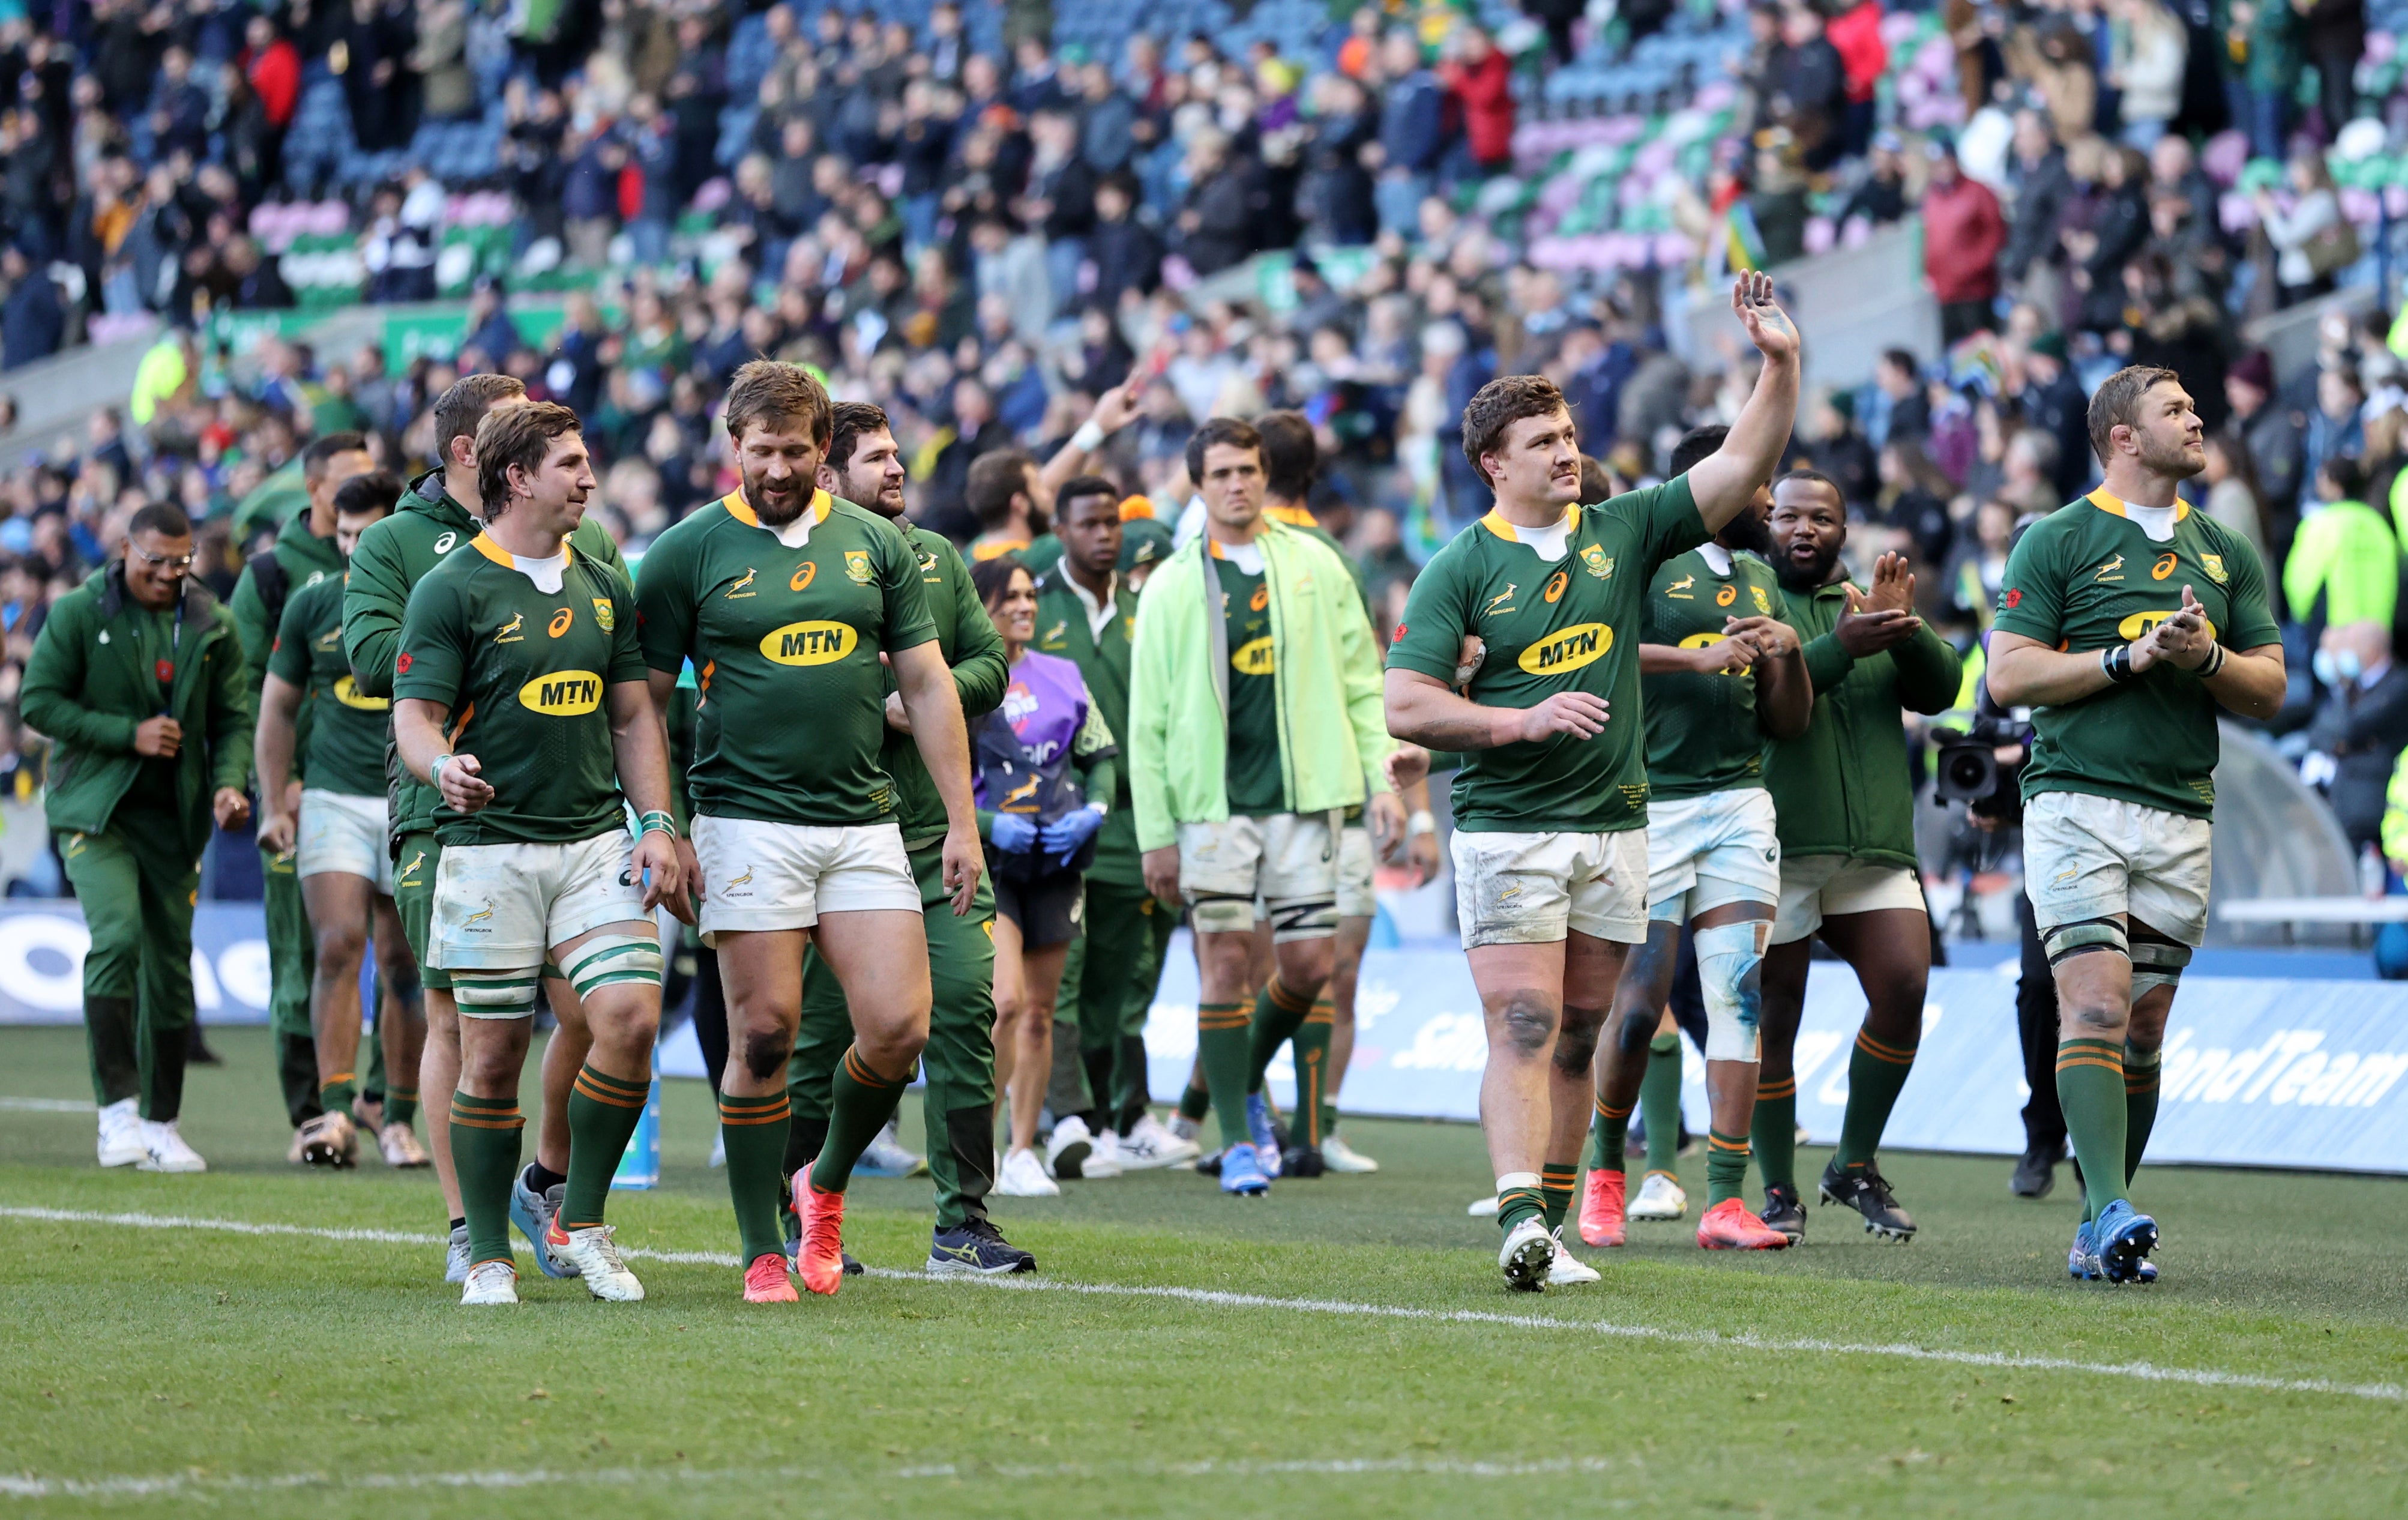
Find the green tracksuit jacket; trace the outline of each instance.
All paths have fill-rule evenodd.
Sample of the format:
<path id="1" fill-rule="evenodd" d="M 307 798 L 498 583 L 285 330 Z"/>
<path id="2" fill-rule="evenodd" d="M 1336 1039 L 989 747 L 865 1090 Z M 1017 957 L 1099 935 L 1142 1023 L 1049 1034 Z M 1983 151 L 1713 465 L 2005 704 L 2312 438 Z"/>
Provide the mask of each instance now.
<path id="1" fill-rule="evenodd" d="M 172 651 L 161 648 L 155 615 L 133 600 L 124 584 L 122 561 L 114 561 L 54 604 L 28 659 L 19 703 L 23 723 L 54 741 L 46 791 L 48 821 L 53 832 L 97 834 L 104 831 L 144 762 L 133 748 L 138 724 L 162 712 L 179 721 L 186 736 L 178 761 L 178 814 L 191 858 L 197 861 L 212 831 L 211 798 L 217 788 L 244 789 L 251 766 L 254 718 L 235 621 L 203 584 L 186 581 L 181 632 Z M 163 657 L 174 662 L 172 683 L 164 690 L 155 667 Z"/>
<path id="2" fill-rule="evenodd" d="M 471 541 L 481 529 L 479 521 L 444 491 L 441 471 L 431 471 L 411 483 L 395 511 L 363 533 L 351 558 L 344 599 L 343 639 L 358 690 L 369 696 L 391 697 L 401 627 L 410 591 L 446 555 Z M 394 837 L 433 830 L 437 793 L 408 774 L 389 750 L 390 828 Z M 595 519 L 587 517 L 567 540 L 587 556 L 610 566 L 632 590 L 632 581 L 617 545 Z"/>
<path id="3" fill-rule="evenodd" d="M 1914 798 L 1901 708 L 1927 715 L 1947 710 L 1959 692 L 1961 657 L 1928 625 L 1896 649 L 1859 660 L 1842 647 L 1833 631 L 1847 604 L 1845 581 L 1808 593 L 1785 592 L 1788 621 L 1799 632 L 1815 695 L 1812 723 L 1804 735 L 1774 744 L 1765 772 L 1778 815 L 1778 834 L 1784 857 L 1838 854 L 1884 865 L 1917 868 L 1913 819 Z"/>
<path id="4" fill-rule="evenodd" d="M 1269 597 L 1285 811 L 1308 813 L 1359 806 L 1370 793 L 1387 791 L 1383 764 L 1394 746 L 1385 727 L 1380 654 L 1343 556 L 1299 530 L 1267 518 L 1255 543 L 1262 549 Z M 1122 738 L 1140 852 L 1174 845 L 1180 823 L 1226 820 L 1227 637 L 1217 591 L 1208 595 L 1207 536 L 1199 536 L 1155 569 L 1140 596 L 1131 665 L 1128 728 Z"/>
<path id="5" fill-rule="evenodd" d="M 1071 658 L 1078 666 L 1094 704 L 1120 744 L 1126 744 L 1132 642 L 1140 598 L 1124 579 L 1115 581 L 1113 613 L 1098 637 L 1090 623 L 1086 604 L 1069 581 L 1067 566 L 1057 563 L 1038 579 L 1037 650 Z M 1137 887 L 1143 886 L 1127 766 L 1123 764 L 1110 804 L 1111 809 L 1097 838 L 1095 858 L 1085 875 L 1089 882 Z"/>
<path id="6" fill-rule="evenodd" d="M 929 611 L 936 625 L 939 651 L 952 669 L 966 723 L 974 724 L 1000 704 L 1010 678 L 1004 645 L 972 583 L 967 566 L 949 539 L 906 522 L 897 522 L 920 566 Z M 920 754 L 913 736 L 890 727 L 884 730 L 880 763 L 894 783 L 896 822 L 907 843 L 944 834 L 948 823 L 941 796 Z"/>

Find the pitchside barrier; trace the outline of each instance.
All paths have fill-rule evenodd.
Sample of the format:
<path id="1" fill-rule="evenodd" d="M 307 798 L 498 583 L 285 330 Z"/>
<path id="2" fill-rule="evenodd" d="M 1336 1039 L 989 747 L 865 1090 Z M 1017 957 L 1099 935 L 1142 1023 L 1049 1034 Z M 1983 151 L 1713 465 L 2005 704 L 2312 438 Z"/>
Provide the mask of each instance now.
<path id="1" fill-rule="evenodd" d="M 2194 976 L 2185 978 L 2163 1062 L 2161 1106 L 2148 1152 L 2152 1161 L 2408 1173 L 2408 983 Z M 1356 1000 L 1357 1041 L 1341 1097 L 1345 1112 L 1474 1121 L 1487 1042 L 1464 956 L 1452 947 L 1367 951 Z M 2014 1033 L 2015 962 L 1990 968 L 1933 971 L 1916 1064 L 1893 1113 L 1885 1143 L 1900 1149 L 2012 1154 L 2023 1148 L 2018 1111 L 2027 1096 Z M 0 1024 L 72 1024 L 79 1019 L 81 962 L 88 939 L 74 902 L 0 903 Z M 1848 1056 L 1864 999 L 1852 972 L 1840 962 L 1814 962 L 1797 1053 L 1799 1118 L 1817 1143 L 1836 1141 L 1847 1095 Z M 267 956 L 257 905 L 204 903 L 196 912 L 194 971 L 201 1014 L 210 1024 L 265 1023 L 268 992 Z M 1153 1097 L 1168 1102 L 1183 1088 L 1194 1057 L 1197 980 L 1185 931 L 1176 940 L 1145 1032 Z M 666 1076 L 701 1076 L 700 1055 L 688 1025 L 664 1043 L 659 1066 Z M 1702 1059 L 1684 1042 L 1684 1104 L 1693 1131 L 1706 1128 Z M 1284 1050 L 1270 1068 L 1275 1095 L 1292 1096 L 1292 1072 Z"/>

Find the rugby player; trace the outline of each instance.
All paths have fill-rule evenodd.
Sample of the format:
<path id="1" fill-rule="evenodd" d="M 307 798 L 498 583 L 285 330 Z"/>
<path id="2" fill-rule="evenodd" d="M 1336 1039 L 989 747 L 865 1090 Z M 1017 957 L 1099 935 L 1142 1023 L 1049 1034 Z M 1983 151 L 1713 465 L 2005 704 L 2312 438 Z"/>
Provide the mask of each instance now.
<path id="1" fill-rule="evenodd" d="M 1398 738 L 1435 751 L 1469 752 L 1454 785 L 1455 855 L 1460 930 L 1484 1008 L 1489 1053 L 1482 1088 L 1483 1124 L 1498 1184 L 1501 1270 L 1509 1288 L 1536 1291 L 1549 1284 L 1559 1252 L 1555 1232 L 1569 1208 L 1591 1108 L 1591 1059 L 1628 945 L 1645 940 L 1647 782 L 1637 652 L 1648 584 L 1665 560 L 1707 539 L 1747 507 L 1788 440 L 1799 387 L 1799 334 L 1774 301 L 1770 278 L 1753 272 L 1735 282 L 1731 306 L 1765 359 L 1754 391 L 1720 450 L 1665 484 L 1584 509 L 1577 433 L 1560 391 L 1541 377 L 1510 376 L 1485 385 L 1464 412 L 1465 455 L 1496 493 L 1498 507 L 1446 545 L 1416 579 L 1388 657 L 1387 725 Z M 1455 690 L 1468 638 L 1481 641 L 1464 694 Z"/>
<path id="2" fill-rule="evenodd" d="M 436 828 L 444 849 L 434 893 L 429 960 L 450 973 L 460 1019 L 461 1067 L 450 1126 L 471 1241 L 464 1306 L 519 1302 L 509 1239 L 523 1125 L 517 1099 L 543 965 L 557 964 L 576 991 L 592 1043 L 566 1108 L 570 1141 L 562 1202 L 548 1223 L 543 1245 L 601 1300 L 638 1301 L 644 1290 L 620 1255 L 604 1213 L 611 1180 L 647 1103 L 659 1016 L 662 961 L 652 908 L 686 911 L 663 727 L 650 699 L 630 596 L 623 575 L 567 542 L 595 485 L 576 413 L 540 402 L 490 412 L 477 433 L 476 453 L 484 526 L 465 553 L 444 559 L 411 594 L 394 666 L 394 742 L 409 774 L 439 792 Z M 638 833 L 631 842 L 624 812 L 636 809 Z"/>
<path id="3" fill-rule="evenodd" d="M 1301 1020 L 1330 975 L 1336 919 L 1338 817 L 1360 804 L 1388 837 L 1401 836 L 1404 819 L 1383 771 L 1391 745 L 1380 716 L 1377 650 L 1343 559 L 1321 541 L 1263 515 L 1264 454 L 1255 427 L 1238 419 L 1213 418 L 1188 439 L 1185 465 L 1205 500 L 1206 528 L 1154 572 L 1138 609 L 1126 740 L 1139 846 L 1147 889 L 1165 901 L 1183 894 L 1190 909 L 1201 979 L 1197 1050 L 1225 1140 L 1220 1185 L 1230 1196 L 1266 1195 L 1280 1154 L 1261 1105 L 1249 1125 L 1250 1024 Z M 1269 908 L 1277 967 L 1248 1012 L 1249 964 L 1257 893 Z"/>
<path id="4" fill-rule="evenodd" d="M 2132 1207 L 2128 1193 L 2156 1115 L 2160 1052 L 2180 974 L 2206 930 L 2218 708 L 2264 721 L 2282 707 L 2286 673 L 2263 569 L 2245 538 L 2179 499 L 2177 486 L 2205 467 L 2201 421 L 2175 371 L 2133 366 L 2108 377 L 2091 397 L 2087 428 L 2105 477 L 2100 487 L 2030 527 L 2009 558 L 1989 651 L 1988 689 L 2000 704 L 2030 708 L 2037 734 L 2023 773 L 2026 881 L 2061 1003 L 2056 1084 L 2085 1184 L 2085 1214 L 2068 1258 L 2071 1275 L 2117 1283 L 2153 1280 L 2157 1223 Z"/>
<path id="5" fill-rule="evenodd" d="M 483 419 L 493 410 L 528 404 L 523 383 L 505 374 L 466 375 L 437 396 L 432 409 L 440 466 L 413 480 L 394 514 L 365 532 L 350 561 L 344 594 L 343 638 L 359 694 L 390 699 L 403 617 L 413 588 L 436 565 L 475 540 L 482 515 L 474 440 Z M 459 1030 L 449 974 L 430 959 L 427 938 L 441 850 L 434 821 L 441 798 L 389 753 L 387 765 L 395 901 L 420 974 L 427 1032 L 418 1077 L 421 1103 L 448 1115 L 460 1061 Z M 536 1154 L 511 1190 L 512 1220 L 530 1241 L 538 1269 L 554 1278 L 571 1274 L 542 1244 L 565 1186 L 569 1143 L 567 1106 L 575 1080 L 586 1059 L 589 1039 L 573 990 L 553 968 L 547 968 L 543 996 L 559 1023 L 545 1049 Z M 429 1127 L 429 1148 L 452 1224 L 446 1254 L 446 1281 L 465 1282 L 469 1263 L 466 1222 L 450 1154 L 450 1125 L 437 1122 Z M 568 536 L 578 552 L 627 579 L 619 549 L 598 520 L 583 520 Z"/>
<path id="6" fill-rule="evenodd" d="M 1788 622 L 1800 638 L 1814 695 L 1813 719 L 1804 734 L 1777 743 L 1768 763 L 1768 782 L 1780 821 L 1781 896 L 1762 972 L 1762 1056 L 1752 1139 L 1767 1194 L 1762 1221 L 1797 1242 L 1806 1223 L 1795 1179 L 1796 1087 L 1793 1055 L 1813 937 L 1818 935 L 1856 973 L 1869 1003 L 1849 1060 L 1848 1097 L 1839 1146 L 1821 1178 L 1820 1199 L 1854 1208 L 1879 1240 L 1911 1240 L 1916 1227 L 1874 1162 L 1878 1143 L 1919 1043 L 1931 938 L 1912 830 L 1914 798 L 1901 707 L 1928 715 L 1948 710 L 1962 684 L 1956 650 L 1913 614 L 1914 580 L 1901 556 L 1885 553 L 1874 563 L 1870 592 L 1853 586 L 1840 559 L 1848 528 L 1841 492 L 1826 476 L 1799 469 L 1776 481 L 1770 527 Z"/>
<path id="7" fill-rule="evenodd" d="M 1665 562 L 1649 587 L 1639 654 L 1647 750 L 1649 910 L 1646 941 L 1626 960 L 1615 996 L 1612 1026 L 1597 1059 L 1596 1105 L 1579 1233 L 1593 1247 L 1624 1243 L 1624 1140 L 1642 1081 L 1659 1060 L 1677 1073 L 1679 1054 L 1650 1054 L 1673 984 L 1684 923 L 1693 936 L 1707 1020 L 1703 1051 L 1713 1118 L 1708 1138 L 1708 1198 L 1697 1240 L 1706 1249 L 1780 1249 L 1789 1242 L 1748 1211 L 1742 1197 L 1756 1088 L 1761 963 L 1780 889 L 1780 853 L 1772 801 L 1764 785 L 1768 742 L 1800 735 L 1811 718 L 1813 695 L 1796 635 L 1781 619 L 1783 600 L 1767 552 L 1770 484 L 1758 481 L 1745 505 L 1712 540 Z M 1717 425 L 1693 430 L 1674 447 L 1670 468 L 1684 474 L 1721 447 L 1729 430 Z"/>
<path id="8" fill-rule="evenodd" d="M 375 1139 L 387 1164 L 406 1169 L 430 1162 L 415 1133 L 416 1080 L 425 1026 L 413 997 L 417 972 L 393 900 L 393 865 L 388 841 L 384 760 L 390 723 L 390 700 L 361 695 L 341 644 L 342 575 L 307 584 L 288 599 L 266 663 L 255 747 L 265 848 L 294 856 L 314 942 L 310 1013 L 321 1111 L 299 1132 L 305 1159 L 319 1166 L 350 1167 L 356 1154 L 354 1067 L 361 1037 L 359 971 L 372 930 L 378 953 L 376 1034 L 384 1069 L 401 1077 L 389 1092 Z M 390 514 L 404 487 L 392 475 L 378 471 L 348 480 L 335 494 L 336 546 L 347 560 L 365 530 Z M 296 808 L 289 796 L 305 707 L 308 716 L 305 775 Z"/>
<path id="9" fill-rule="evenodd" d="M 928 609 L 918 552 L 884 517 L 829 496 L 815 482 L 834 425 L 827 394 L 801 366 L 759 359 L 737 371 L 723 410 L 741 477 L 739 489 L 675 523 L 646 553 L 640 588 L 644 651 L 656 703 L 664 710 L 689 658 L 700 681 L 691 788 L 701 931 L 718 954 L 731 1040 L 720 1100 L 729 1183 L 741 1240 L 747 1302 L 794 1302 L 777 1210 L 790 1111 L 786 1081 L 802 1008 L 805 950 L 824 955 L 848 1003 L 853 1035 L 830 1084 L 827 1133 L 813 1163 L 790 1186 L 802 1237 L 795 1266 L 808 1290 L 831 1296 L 841 1286 L 843 1196 L 855 1162 L 894 1113 L 928 1038 L 932 994 L 922 888 L 898 824 L 904 802 L 881 760 L 887 733 L 888 667 L 914 744 L 945 812 L 936 868 L 951 916 L 970 916 L 983 873 L 961 704 Z"/>

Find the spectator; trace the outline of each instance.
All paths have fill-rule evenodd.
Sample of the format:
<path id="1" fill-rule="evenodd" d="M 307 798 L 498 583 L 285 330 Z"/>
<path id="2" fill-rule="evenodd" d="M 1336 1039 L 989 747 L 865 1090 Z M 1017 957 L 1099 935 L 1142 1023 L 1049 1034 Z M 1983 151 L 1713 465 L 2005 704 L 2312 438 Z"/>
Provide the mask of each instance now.
<path id="1" fill-rule="evenodd" d="M 2283 570 L 2282 586 L 2290 620 L 2318 638 L 2327 626 L 2372 622 L 2388 629 L 2397 605 L 2401 555 L 2391 530 L 2381 515 L 2360 499 L 2366 483 L 2363 469 L 2353 457 L 2337 456 L 2325 462 L 2315 473 L 2316 500 L 2305 509 Z"/>
<path id="2" fill-rule="evenodd" d="M 60 347 L 65 325 L 65 313 L 56 289 L 45 270 L 36 265 L 22 246 L 12 244 L 0 251 L 0 370 L 11 370 L 53 354 Z"/>
<path id="3" fill-rule="evenodd" d="M 2210 434 L 2206 440 L 2207 466 L 2201 478 L 2208 487 L 2204 509 L 2208 515 L 2245 538 L 2262 565 L 2275 563 L 2269 555 L 2265 514 L 2252 474 L 2246 451 L 2229 432 Z"/>
<path id="4" fill-rule="evenodd" d="M 2408 745 L 2408 671 L 2394 663 L 2391 627 L 2387 620 L 2332 624 L 2324 629 L 2313 661 L 2313 671 L 2325 692 L 2307 732 L 2312 753 L 2302 774 L 2313 768 L 2329 775 L 2325 794 L 2354 856 L 2380 843 L 2386 795 L 2397 759 Z"/>
<path id="5" fill-rule="evenodd" d="M 2170 122 L 2181 110 L 2189 39 L 2181 21 L 2157 0 L 2113 0 L 2112 9 L 2117 24 L 2110 28 L 2111 47 L 2108 82 L 2118 93 L 2122 123 L 2121 141 L 2146 152 L 2166 134 Z"/>
<path id="6" fill-rule="evenodd" d="M 2304 417 L 2275 402 L 2272 366 L 2263 350 L 2244 355 L 2226 374 L 2226 394 L 2230 409 L 2228 432 L 2256 487 L 2259 502 L 2267 514 L 2286 523 L 2296 511 L 2302 480 Z"/>
<path id="7" fill-rule="evenodd" d="M 2008 178 L 2013 200 L 2013 225 L 2000 262 L 2003 281 L 2020 297 L 2044 309 L 2057 309 L 2059 304 L 2054 279 L 2060 251 L 2057 235 L 2066 203 L 2073 192 L 2065 155 L 2049 128 L 2047 116 L 2040 110 L 2025 108 L 2014 114 Z M 2038 288 L 2031 287 L 2034 280 L 2045 281 Z"/>
<path id="8" fill-rule="evenodd" d="M 1375 163 L 1381 178 L 1375 193 L 1381 227 L 1403 237 L 1417 224 L 1420 206 L 1431 191 L 1444 149 L 1444 90 L 1436 76 L 1424 66 L 1420 44 L 1409 29 L 1392 29 L 1382 46 L 1381 62 L 1385 79 Z"/>
<path id="9" fill-rule="evenodd" d="M 2007 242 L 2007 229 L 1995 196 L 1987 187 L 1961 173 L 1953 147 L 1936 140 L 1926 148 L 1931 172 L 1923 205 L 1926 280 L 1941 308 L 1942 339 L 1947 345 L 1989 327 L 2000 285 L 1998 260 Z"/>
<path id="10" fill-rule="evenodd" d="M 2311 0 L 2304 6 L 2295 6 L 2304 22 L 2304 50 L 2316 70 L 2323 140 L 2329 142 L 2357 115 L 2354 72 L 2368 48 L 2364 0 Z"/>
<path id="11" fill-rule="evenodd" d="M 1907 208 L 1902 141 L 1895 133 L 1884 131 L 1871 139 L 1867 177 L 1850 193 L 1832 220 L 1845 233 L 1859 222 L 1869 230 L 1897 222 L 1904 218 Z"/>
<path id="12" fill-rule="evenodd" d="M 2253 200 L 2264 231 L 2276 254 L 2275 275 L 2282 305 L 2288 306 L 2331 291 L 2335 274 L 2358 258 L 2358 242 L 2353 228 L 2342 215 L 2338 197 L 2322 151 L 2304 147 L 2291 156 L 2286 176 L 2293 199 L 2287 210 L 2268 189 L 2259 188 Z"/>
<path id="13" fill-rule="evenodd" d="M 2293 0 L 2239 0 L 2230 7 L 2235 29 L 2243 32 L 2249 138 L 2253 156 L 2280 161 L 2287 155 L 2291 107 L 2305 63 L 2305 25 Z"/>
<path id="14" fill-rule="evenodd" d="M 2316 376 L 2316 409 L 2308 414 L 2301 445 L 2301 469 L 2303 479 L 2313 481 L 2327 461 L 2341 458 L 2358 460 L 2364 455 L 2363 386 L 2354 366 L 2344 362 L 2326 366 Z"/>
<path id="15" fill-rule="evenodd" d="M 1175 247 L 1197 276 L 1210 276 L 1240 262 L 1255 251 L 1258 222 L 1265 201 L 1254 161 L 1234 149 L 1229 136 L 1209 127 L 1191 138 L 1185 164 L 1191 185 L 1176 222 L 1179 235 Z"/>
<path id="16" fill-rule="evenodd" d="M 1788 128 L 1809 169 L 1820 172 L 1838 161 L 1844 145 L 1842 127 L 1846 107 L 1845 67 L 1827 35 L 1823 15 L 1811 5 L 1799 0 L 1784 8 L 1782 21 L 1783 46 L 1773 64 L 1771 83 L 1775 119 Z"/>
<path id="17" fill-rule="evenodd" d="M 2053 480 L 2058 501 L 2067 502 L 2083 494 L 2093 475 L 2094 465 L 2087 425 L 2087 399 L 2067 362 L 2067 349 L 2063 334 L 2051 332 L 2032 339 L 2021 361 L 2025 380 L 2015 399 L 2026 423 L 2054 442 L 2057 452 Z"/>
<path id="18" fill-rule="evenodd" d="M 1455 55 L 1440 69 L 1439 78 L 1462 122 L 1464 149 L 1472 168 L 1481 176 L 1498 173 L 1510 166 L 1515 110 L 1512 91 L 1511 63 L 1480 27 L 1467 24 L 1455 30 Z"/>
<path id="19" fill-rule="evenodd" d="M 1882 36 L 1883 8 L 1880 0 L 1860 0 L 1841 9 L 1826 30 L 1828 41 L 1842 62 L 1844 106 L 1841 126 L 1842 152 L 1849 158 L 1864 154 L 1872 140 L 1876 117 L 1878 86 L 1889 62 L 1886 44 Z M 1845 0 L 1831 0 L 1835 9 L 1845 4 Z"/>

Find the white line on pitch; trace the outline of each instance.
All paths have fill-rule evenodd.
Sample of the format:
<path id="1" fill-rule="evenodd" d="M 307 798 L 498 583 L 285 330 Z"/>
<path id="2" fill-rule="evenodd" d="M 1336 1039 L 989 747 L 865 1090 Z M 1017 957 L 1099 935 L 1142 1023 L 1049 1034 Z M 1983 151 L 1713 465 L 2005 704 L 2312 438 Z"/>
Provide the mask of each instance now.
<path id="1" fill-rule="evenodd" d="M 701 1470 L 679 1467 L 512 1470 L 344 1475 L 296 1473 L 264 1476 L 217 1475 L 197 1471 L 144 1477 L 39 1478 L 0 1474 L 0 1497 L 23 1498 L 149 1497 L 185 1493 L 277 1492 L 302 1489 L 376 1491 L 442 1489 L 501 1490 L 566 1484 L 615 1486 L 821 1480 L 852 1475 L 873 1481 L 992 1477 L 1018 1479 L 1120 1475 L 1155 1477 L 1254 1477 L 1270 1475 L 1522 1477 L 1606 1472 L 1615 1465 L 1606 1458 L 1565 1458 L 1520 1462 L 1465 1459 L 1370 1457 L 1347 1459 L 1148 1461 L 1038 1465 L 939 1463 L 846 1475 L 799 1468 Z"/>
<path id="2" fill-rule="evenodd" d="M 95 1104 L 81 1101 L 34 1097 L 0 1097 L 0 1111 L 90 1114 L 96 1111 Z"/>
<path id="3" fill-rule="evenodd" d="M 1219 1308 L 1268 1309 L 1307 1313 L 1576 1332 L 1664 1343 L 1790 1354 L 1864 1355 L 2003 1369 L 2065 1372 L 2204 1386 L 2334 1395 L 2390 1402 L 2408 1401 L 2408 1388 L 2386 1383 L 2349 1384 L 2322 1379 L 2290 1379 L 2207 1369 L 2166 1368 L 2144 1362 L 2104 1364 L 2057 1357 L 1928 1348 L 1902 1342 L 1865 1343 L 1697 1330 L 1469 1310 L 1437 1310 L 1339 1300 L 1290 1298 L 1176 1286 L 1078 1283 L 1030 1277 L 944 1279 L 892 1269 L 871 1269 L 873 1277 L 911 1283 L 965 1283 L 1007 1292 L 1051 1292 L 1096 1297 L 1162 1299 Z M 441 1246 L 446 1239 L 433 1234 L 366 1229 L 346 1229 L 125 1212 L 110 1213 L 0 1205 L 0 1218 L 156 1228 L 179 1228 L 259 1236 L 296 1236 L 332 1240 Z M 622 1255 L 673 1264 L 737 1268 L 743 1264 L 731 1254 L 705 1252 L 664 1252 L 623 1246 Z"/>

